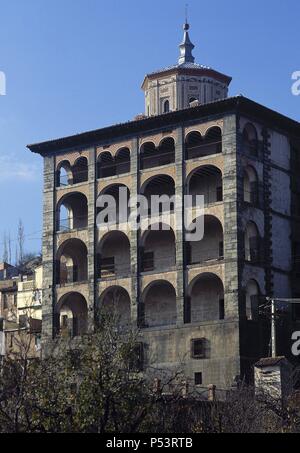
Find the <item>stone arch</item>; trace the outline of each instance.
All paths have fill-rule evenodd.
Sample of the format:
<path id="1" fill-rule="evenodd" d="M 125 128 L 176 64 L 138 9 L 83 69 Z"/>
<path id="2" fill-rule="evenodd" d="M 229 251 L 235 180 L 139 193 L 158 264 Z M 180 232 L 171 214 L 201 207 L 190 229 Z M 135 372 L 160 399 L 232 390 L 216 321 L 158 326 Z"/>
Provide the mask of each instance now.
<path id="1" fill-rule="evenodd" d="M 69 231 L 75 229 L 86 228 L 88 223 L 88 201 L 86 196 L 80 192 L 74 192 L 67 194 L 61 198 L 57 206 L 57 231 Z"/>
<path id="2" fill-rule="evenodd" d="M 115 161 L 111 153 L 107 151 L 100 153 L 97 159 L 97 177 L 98 179 L 102 179 L 108 177 L 115 176 L 116 174 L 116 168 Z"/>
<path id="3" fill-rule="evenodd" d="M 261 291 L 259 285 L 257 281 L 253 279 L 249 280 L 249 281 L 246 286 L 245 293 L 245 312 L 247 320 L 254 321 L 258 320 L 259 312 L 259 303 Z"/>
<path id="4" fill-rule="evenodd" d="M 257 173 L 254 167 L 249 165 L 248 166 L 244 168 L 244 178 L 243 182 L 244 198 L 244 202 L 249 203 L 253 205 L 257 205 L 259 198 L 259 182 Z"/>
<path id="5" fill-rule="evenodd" d="M 188 178 L 187 182 L 188 194 L 194 197 L 197 195 L 203 195 L 205 205 L 223 201 L 223 178 L 221 170 L 215 166 L 211 165 L 203 165 L 192 171 Z"/>
<path id="6" fill-rule="evenodd" d="M 142 327 L 158 327 L 176 325 L 177 320 L 176 297 L 176 290 L 172 284 L 165 280 L 157 280 L 150 283 L 143 292 L 141 300 L 142 300 Z"/>
<path id="7" fill-rule="evenodd" d="M 173 137 L 165 137 L 160 143 L 157 148 L 153 142 L 148 142 L 144 143 L 141 147 L 140 154 L 140 165 L 142 170 L 153 168 L 160 166 L 167 165 L 171 164 L 175 162 L 175 141 Z"/>
<path id="8" fill-rule="evenodd" d="M 167 152 L 165 153 L 175 152 L 175 140 L 174 138 L 170 136 L 171 137 L 164 137 L 160 142 L 158 147 L 161 152 Z"/>
<path id="9" fill-rule="evenodd" d="M 163 174 L 158 174 L 154 175 L 147 179 L 145 181 L 142 186 L 140 191 L 143 195 L 145 191 L 146 190 L 148 185 L 152 183 L 153 180 L 159 179 L 158 183 L 160 184 L 161 183 L 161 179 L 159 178 L 164 178 L 173 186 L 175 186 L 175 181 L 173 177 L 169 175 L 165 174 L 161 173 Z"/>
<path id="10" fill-rule="evenodd" d="M 220 220 L 216 217 L 212 215 L 204 215 L 204 235 L 202 239 L 195 241 L 196 240 L 186 242 L 186 251 L 187 263 L 190 265 L 202 264 L 207 262 L 219 260 L 223 260 L 224 256 L 224 235 L 223 226 Z M 192 226 L 190 226 L 189 231 L 192 231 Z"/>
<path id="11" fill-rule="evenodd" d="M 247 123 L 244 128 L 243 130 L 242 137 L 242 142 L 243 148 L 245 152 L 251 155 L 257 156 L 258 152 L 258 136 L 256 127 L 251 123 Z"/>
<path id="12" fill-rule="evenodd" d="M 61 244 L 56 254 L 56 269 L 57 283 L 61 285 L 74 283 L 77 282 L 82 282 L 87 280 L 87 256 L 88 254 L 86 245 L 81 240 L 77 239 L 69 239 Z"/>
<path id="13" fill-rule="evenodd" d="M 131 168 L 131 156 L 129 148 L 125 147 L 119 149 L 116 153 L 115 158 L 116 170 L 116 174 L 119 175 L 125 174 L 130 172 Z"/>
<path id="14" fill-rule="evenodd" d="M 203 142 L 202 134 L 198 131 L 190 131 L 186 137 L 185 143 L 186 149 L 186 159 L 191 160 L 189 159 L 194 159 L 198 157 L 202 157 L 201 151 Z"/>
<path id="15" fill-rule="evenodd" d="M 141 189 L 141 194 L 145 196 L 147 200 L 148 204 L 148 213 L 152 212 L 151 209 L 153 206 L 153 215 L 158 214 L 156 215 L 166 212 L 174 211 L 174 205 L 175 187 L 175 183 L 174 178 L 168 175 L 160 174 L 162 175 L 155 175 L 150 178 L 146 180 Z M 158 203 L 157 197 L 161 197 L 161 203 Z"/>
<path id="16" fill-rule="evenodd" d="M 190 316 L 190 322 L 203 322 L 221 320 L 225 318 L 224 293 L 224 286 L 222 281 L 215 273 L 202 273 L 193 279 L 188 288 L 188 309 Z"/>
<path id="17" fill-rule="evenodd" d="M 73 184 L 73 177 L 72 168 L 70 163 L 68 160 L 64 160 L 58 164 L 56 172 L 56 186 L 58 187 L 62 187 L 67 186 Z"/>
<path id="18" fill-rule="evenodd" d="M 157 223 L 149 226 L 148 230 L 142 235 L 140 244 L 141 262 L 142 272 L 159 272 L 165 270 L 169 270 L 174 268 L 176 264 L 176 242 L 174 230 L 168 225 L 161 223 Z"/>
<path id="19" fill-rule="evenodd" d="M 116 285 L 110 287 L 103 291 L 99 298 L 99 311 L 98 315 L 104 314 L 105 315 L 112 316 L 114 320 L 118 323 L 120 327 L 125 327 L 130 325 L 131 319 L 131 300 L 127 290 L 120 286 Z"/>
<path id="20" fill-rule="evenodd" d="M 156 151 L 156 146 L 154 142 L 144 142 L 140 149 L 140 168 L 143 170 L 150 168 L 155 167 Z"/>
<path id="21" fill-rule="evenodd" d="M 102 224 L 112 224 L 127 223 L 130 213 L 129 203 L 130 195 L 130 190 L 127 185 L 123 184 L 116 183 L 108 186 L 103 189 L 98 196 L 97 203 L 97 222 L 98 226 L 103 220 Z M 112 197 L 108 203 L 108 199 L 102 199 L 103 203 L 101 203 L 101 196 L 108 196 Z M 107 213 L 109 209 L 109 215 L 104 216 L 103 212 Z M 102 213 L 105 218 L 100 218 Z"/>
<path id="22" fill-rule="evenodd" d="M 259 263 L 261 254 L 261 243 L 259 231 L 257 226 L 255 222 L 251 221 L 247 223 L 245 230 L 244 238 L 245 260 L 251 262 L 255 263 Z"/>
<path id="23" fill-rule="evenodd" d="M 222 131 L 220 127 L 218 126 L 212 126 L 207 130 L 203 140 L 203 151 L 206 155 L 210 155 L 222 153 Z"/>
<path id="24" fill-rule="evenodd" d="M 97 249 L 97 273 L 99 277 L 126 277 L 130 275 L 131 271 L 130 242 L 128 236 L 123 232 L 115 230 L 106 233 L 99 243 Z"/>
<path id="25" fill-rule="evenodd" d="M 77 159 L 74 164 L 72 168 L 73 170 L 73 184 L 76 184 L 88 181 L 88 160 L 87 158 L 82 156 Z"/>
<path id="26" fill-rule="evenodd" d="M 54 318 L 55 316 L 54 326 L 56 335 L 60 335 L 68 338 L 72 338 L 86 334 L 88 330 L 88 308 L 86 300 L 83 295 L 77 292 L 70 292 L 61 297 L 55 308 Z"/>

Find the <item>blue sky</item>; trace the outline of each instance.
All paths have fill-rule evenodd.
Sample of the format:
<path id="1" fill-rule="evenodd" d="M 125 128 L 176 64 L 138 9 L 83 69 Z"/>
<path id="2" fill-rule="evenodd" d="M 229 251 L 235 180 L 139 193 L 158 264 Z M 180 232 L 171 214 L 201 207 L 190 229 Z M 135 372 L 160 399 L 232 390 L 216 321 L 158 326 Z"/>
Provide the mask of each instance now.
<path id="1" fill-rule="evenodd" d="M 5 73 L 7 81 L 7 96 L 0 96 L 0 261 L 3 233 L 7 230 L 15 240 L 18 220 L 22 218 L 25 228 L 27 251 L 39 251 L 42 225 L 42 159 L 26 150 L 26 144 L 80 132 L 131 119 L 144 108 L 143 97 L 140 87 L 145 73 L 175 63 L 178 57 L 178 45 L 182 38 L 182 28 L 186 0 L 107 0 L 0 0 L 0 70 Z M 191 38 L 196 47 L 194 53 L 197 62 L 211 66 L 233 77 L 230 94 L 235 95 L 240 93 L 298 120 L 300 109 L 300 98 L 291 94 L 291 74 L 300 69 L 300 29 L 299 25 L 300 9 L 299 0 L 269 0 L 259 1 L 215 0 L 211 2 L 189 0 L 189 15 L 191 26 Z"/>

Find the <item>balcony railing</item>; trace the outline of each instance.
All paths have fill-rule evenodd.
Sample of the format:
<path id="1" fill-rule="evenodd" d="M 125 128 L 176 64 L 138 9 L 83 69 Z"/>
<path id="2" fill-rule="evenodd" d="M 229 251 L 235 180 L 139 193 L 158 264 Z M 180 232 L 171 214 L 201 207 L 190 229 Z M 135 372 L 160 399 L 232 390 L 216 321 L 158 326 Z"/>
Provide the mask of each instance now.
<path id="1" fill-rule="evenodd" d="M 221 245 L 220 246 L 220 250 L 214 252 L 210 251 L 204 252 L 200 252 L 199 255 L 195 256 L 191 256 L 192 251 L 193 250 L 188 248 L 187 252 L 188 256 L 187 257 L 187 261 L 188 265 L 192 266 L 205 264 L 206 263 L 222 261 L 224 260 L 224 251 Z"/>
<path id="2" fill-rule="evenodd" d="M 194 159 L 222 153 L 222 141 L 217 141 L 209 143 L 205 143 L 194 146 L 188 146 L 186 152 L 186 156 L 187 160 L 190 160 Z"/>
<path id="3" fill-rule="evenodd" d="M 101 164 L 98 164 L 97 177 L 98 179 L 102 179 L 110 177 L 117 176 L 125 174 L 130 173 L 131 168 L 131 164 L 128 160 L 128 162 L 122 162 L 117 164 L 105 165 L 101 166 Z"/>
<path id="4" fill-rule="evenodd" d="M 141 156 L 141 169 L 144 170 L 161 166 L 168 165 L 175 163 L 175 152 L 171 152 L 167 153 L 157 154 L 150 156 L 145 157 Z"/>
<path id="5" fill-rule="evenodd" d="M 170 257 L 161 259 L 162 258 L 156 259 L 158 258 L 148 258 L 144 259 L 142 256 L 141 261 L 141 272 L 156 272 L 158 273 L 162 271 L 172 271 L 175 269 L 176 263 L 175 256 L 174 258 Z"/>
<path id="6" fill-rule="evenodd" d="M 87 216 L 81 216 L 83 217 L 79 217 L 62 219 L 58 222 L 57 231 L 57 232 L 62 233 L 64 233 L 78 229 L 82 229 L 87 227 Z"/>
<path id="7" fill-rule="evenodd" d="M 86 170 L 77 171 L 77 172 L 71 176 L 67 174 L 61 175 L 57 175 L 57 182 L 56 186 L 59 187 L 66 187 L 74 184 L 86 182 L 88 181 L 88 171 Z"/>
<path id="8" fill-rule="evenodd" d="M 75 266 L 71 267 L 71 266 L 66 269 L 61 270 L 57 277 L 57 284 L 60 286 L 64 286 L 70 284 L 79 282 L 78 272 L 78 268 Z"/>
<path id="9" fill-rule="evenodd" d="M 217 203 L 221 203 L 223 200 L 223 191 L 222 187 L 214 189 L 208 192 L 202 193 L 199 189 L 199 193 L 195 194 L 191 194 L 195 199 L 193 199 L 193 208 L 197 207 L 196 203 L 196 198 L 195 198 L 197 195 L 204 196 L 204 206 L 207 207 L 210 205 Z"/>

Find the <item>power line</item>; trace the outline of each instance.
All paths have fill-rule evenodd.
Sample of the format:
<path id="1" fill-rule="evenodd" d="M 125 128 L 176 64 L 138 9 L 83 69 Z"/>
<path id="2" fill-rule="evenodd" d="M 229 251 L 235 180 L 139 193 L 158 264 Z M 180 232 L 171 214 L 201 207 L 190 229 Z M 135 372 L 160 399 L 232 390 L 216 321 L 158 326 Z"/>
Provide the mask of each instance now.
<path id="1" fill-rule="evenodd" d="M 25 237 L 23 238 L 27 238 L 29 241 L 30 240 L 33 240 L 42 239 L 42 237 L 36 238 L 32 238 L 31 237 L 31 236 L 42 233 L 44 231 L 42 230 L 34 232 L 33 232 L 23 236 Z M 12 239 L 11 238 L 10 243 L 14 244 L 13 243 L 19 242 L 18 241 L 17 237 L 16 239 Z M 0 242 L 0 246 L 4 246 L 5 244 L 5 242 Z M 28 239 L 28 238 L 30 238 L 32 239 Z"/>

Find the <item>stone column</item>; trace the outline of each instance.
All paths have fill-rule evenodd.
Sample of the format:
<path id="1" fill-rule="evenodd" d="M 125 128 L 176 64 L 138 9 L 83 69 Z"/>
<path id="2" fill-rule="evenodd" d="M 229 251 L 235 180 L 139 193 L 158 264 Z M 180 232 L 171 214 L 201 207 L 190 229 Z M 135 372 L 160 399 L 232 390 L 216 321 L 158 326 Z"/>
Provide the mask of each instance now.
<path id="1" fill-rule="evenodd" d="M 89 289 L 88 294 L 89 294 L 87 302 L 88 306 L 88 328 L 89 332 L 93 332 L 94 327 L 95 313 L 97 302 L 97 286 L 96 263 L 97 236 L 96 233 L 96 211 L 97 189 L 96 152 L 96 148 L 91 148 L 89 151 L 89 159 L 88 182 L 89 187 L 88 194 L 88 242 L 87 246 L 88 250 L 88 283 Z"/>
<path id="2" fill-rule="evenodd" d="M 231 347 L 226 353 L 228 357 L 232 357 L 232 375 L 239 376 L 241 372 L 240 347 L 240 335 L 239 320 L 241 293 L 241 258 L 243 246 L 242 238 L 243 238 L 241 217 L 240 198 L 243 191 L 242 173 L 242 166 L 239 147 L 237 124 L 237 116 L 233 114 L 224 118 L 223 137 L 224 170 L 223 179 L 224 203 L 224 249 L 225 271 L 224 285 L 225 313 L 225 319 L 227 322 L 225 333 L 233 335 Z"/>
<path id="3" fill-rule="evenodd" d="M 140 280 L 139 257 L 139 239 L 140 233 L 132 226 L 130 229 L 130 239 L 131 261 L 131 318 L 133 325 L 137 326 L 138 318 L 138 313 L 139 309 L 138 304 L 141 303 L 140 298 Z M 132 179 L 131 196 L 134 196 L 139 193 L 139 184 L 140 186 L 139 177 L 139 140 L 136 138 L 132 140 L 131 153 L 131 171 Z"/>
<path id="4" fill-rule="evenodd" d="M 55 203 L 56 202 L 55 185 L 56 174 L 55 167 L 55 156 L 46 156 L 44 159 L 44 179 L 43 214 L 43 242 L 42 246 L 43 262 L 43 288 L 42 311 L 42 354 L 44 358 L 48 353 L 47 351 L 52 342 L 54 333 L 53 329 L 55 296 L 55 258 L 54 254 L 55 246 L 55 212 L 56 208 Z"/>
<path id="5" fill-rule="evenodd" d="M 223 182 L 224 198 L 224 248 L 225 270 L 225 280 L 224 284 L 225 296 L 225 316 L 226 320 L 234 319 L 238 321 L 239 317 L 239 283 L 240 279 L 239 260 L 240 248 L 242 244 L 240 244 L 241 222 L 239 221 L 240 211 L 238 208 L 238 195 L 241 191 L 240 183 L 242 183 L 238 175 L 242 174 L 241 164 L 238 152 L 237 139 L 237 122 L 236 115 L 224 117 L 223 142 L 224 168 Z"/>
<path id="6" fill-rule="evenodd" d="M 182 326 L 184 322 L 184 312 L 185 290 L 184 240 L 185 236 L 184 227 L 184 208 L 183 203 L 185 191 L 185 179 L 184 156 L 184 130 L 181 126 L 177 131 L 175 155 L 176 175 L 176 180 L 175 193 L 178 198 L 182 200 L 182 203 L 176 207 L 175 216 L 176 214 L 176 229 L 175 233 L 176 237 L 176 258 L 177 280 L 177 325 Z M 182 228 L 178 228 L 177 222 L 181 219 Z"/>

